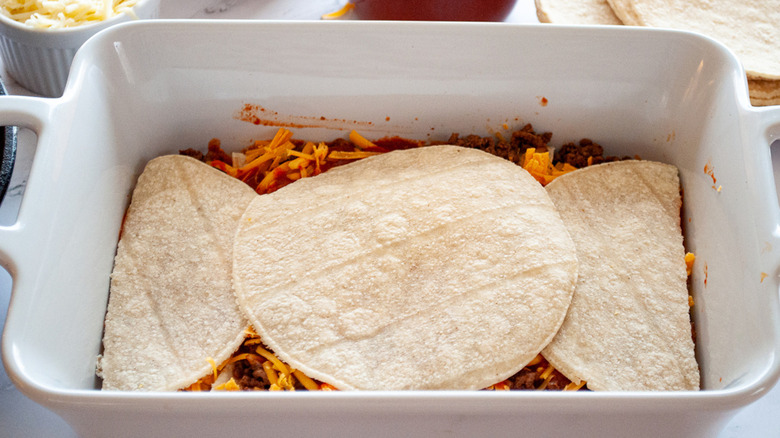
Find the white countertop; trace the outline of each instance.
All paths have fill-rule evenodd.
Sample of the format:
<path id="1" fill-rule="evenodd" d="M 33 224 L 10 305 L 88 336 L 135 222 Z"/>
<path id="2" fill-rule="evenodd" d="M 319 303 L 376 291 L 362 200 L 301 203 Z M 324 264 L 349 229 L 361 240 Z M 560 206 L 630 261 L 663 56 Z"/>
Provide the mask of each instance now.
<path id="1" fill-rule="evenodd" d="M 334 11 L 344 4 L 345 0 L 162 0 L 160 18 L 173 18 L 236 19 L 240 18 L 306 20 L 318 19 L 322 14 Z M 56 415 L 28 399 L 15 389 L 4 370 L 0 365 L 0 437 L 77 437 L 68 425 Z M 780 384 L 765 396 L 737 414 L 720 434 L 718 438 L 769 437 L 780 437 Z M 0 210 L 0 225 L 12 224 L 23 194 L 23 190 L 33 153 L 34 137 L 29 131 L 21 131 L 17 163 L 8 192 Z M 537 21 L 532 0 L 519 0 L 518 4 L 507 21 L 532 23 Z M 4 324 L 11 291 L 11 277 L 0 267 L 0 325 Z M 22 88 L 6 74 L 0 61 L 0 74 L 10 94 L 34 95 Z M 773 149 L 777 152 L 773 158 L 776 177 L 780 176 L 780 142 L 775 142 Z"/>

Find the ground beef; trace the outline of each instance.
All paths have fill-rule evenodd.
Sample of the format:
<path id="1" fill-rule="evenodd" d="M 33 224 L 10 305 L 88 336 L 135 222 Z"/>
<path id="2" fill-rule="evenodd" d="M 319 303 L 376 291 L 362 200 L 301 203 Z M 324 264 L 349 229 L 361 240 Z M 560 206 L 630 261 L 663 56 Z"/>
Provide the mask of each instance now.
<path id="1" fill-rule="evenodd" d="M 208 144 L 208 151 L 205 157 L 205 162 L 212 162 L 210 161 L 218 160 L 228 164 L 232 163 L 232 157 L 228 154 L 222 150 L 220 140 L 216 139 L 211 139 Z"/>
<path id="2" fill-rule="evenodd" d="M 567 163 L 577 168 L 586 167 L 588 164 L 588 158 L 592 157 L 592 164 L 599 164 L 605 162 L 617 161 L 621 159 L 614 156 L 603 157 L 603 147 L 589 139 L 581 139 L 579 144 L 571 143 L 565 144 L 555 152 L 554 161 Z"/>
<path id="3" fill-rule="evenodd" d="M 329 150 L 346 151 L 350 151 L 354 150 L 354 145 L 349 140 L 342 138 L 337 138 L 331 142 L 327 143 Z"/>
<path id="4" fill-rule="evenodd" d="M 492 137 L 481 137 L 477 135 L 469 135 L 462 137 L 457 133 L 452 133 L 449 139 L 441 144 L 447 144 L 483 150 L 494 148 L 495 144 L 495 139 Z"/>
<path id="5" fill-rule="evenodd" d="M 242 360 L 235 362 L 233 373 L 233 378 L 242 390 L 268 389 L 271 384 L 262 366 L 263 360 L 251 354 L 246 360 Z"/>
<path id="6" fill-rule="evenodd" d="M 531 124 L 527 124 L 520 130 L 513 133 L 509 141 L 503 140 L 498 140 L 494 137 L 482 137 L 475 135 L 470 135 L 462 137 L 457 133 L 453 133 L 447 141 L 441 144 L 447 144 L 478 149 L 506 159 L 520 165 L 527 149 L 531 148 L 535 148 L 537 152 L 544 152 L 548 151 L 548 144 L 552 136 L 551 133 L 536 134 Z"/>
<path id="7" fill-rule="evenodd" d="M 530 366 L 524 368 L 507 380 L 511 390 L 530 390 L 537 389 L 545 380 L 539 377 L 545 367 Z M 548 390 L 563 390 L 571 381 L 555 369 L 545 389 Z"/>
<path id="8" fill-rule="evenodd" d="M 536 387 L 535 382 L 538 378 L 539 373 L 526 367 L 516 374 L 508 379 L 510 387 L 510 389 L 514 390 L 535 389 Z"/>
<path id="9" fill-rule="evenodd" d="M 189 149 L 180 150 L 178 155 L 182 155 L 191 157 L 196 159 L 200 161 L 204 161 L 204 155 L 201 151 L 191 148 L 187 148 Z"/>
<path id="10" fill-rule="evenodd" d="M 531 124 L 526 124 L 522 129 L 513 133 L 511 141 L 512 146 L 523 150 L 523 152 L 530 147 L 535 147 L 537 152 L 543 152 L 547 151 L 547 147 L 552 137 L 552 133 L 548 132 L 540 134 L 535 133 Z"/>
<path id="11" fill-rule="evenodd" d="M 564 376 L 556 370 L 554 370 L 551 379 L 550 379 L 546 388 L 548 390 L 563 390 L 571 381 Z"/>

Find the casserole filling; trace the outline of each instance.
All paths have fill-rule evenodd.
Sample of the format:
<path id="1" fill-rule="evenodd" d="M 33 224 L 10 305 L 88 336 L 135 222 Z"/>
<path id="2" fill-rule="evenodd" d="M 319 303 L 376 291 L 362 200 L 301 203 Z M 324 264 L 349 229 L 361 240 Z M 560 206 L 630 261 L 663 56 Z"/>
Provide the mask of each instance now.
<path id="1" fill-rule="evenodd" d="M 330 142 L 306 142 L 293 139 L 290 130 L 280 129 L 272 140 L 258 141 L 240 153 L 228 154 L 223 151 L 218 140 L 210 141 L 206 155 L 194 149 L 181 150 L 181 154 L 196 158 L 246 183 L 259 194 L 271 193 L 299 179 L 320 174 L 332 168 L 371 156 L 393 151 L 427 146 L 435 144 L 395 137 L 391 137 L 370 141 L 353 131 L 348 140 L 340 139 Z M 640 158 L 605 156 L 601 146 L 587 139 L 563 145 L 560 149 L 553 151 L 548 146 L 552 135 L 548 133 L 536 133 L 530 124 L 511 134 L 510 138 L 452 134 L 448 141 L 440 143 L 482 150 L 510 161 L 524 168 L 543 186 L 560 176 L 581 168 L 601 163 Z M 250 326 L 247 330 L 245 341 L 232 357 L 219 365 L 210 360 L 213 371 L 184 390 L 190 391 L 227 390 L 336 390 L 332 385 L 312 379 L 281 361 L 263 345 L 261 339 Z M 586 381 L 571 382 L 540 354 L 515 374 L 485 389 L 494 390 L 534 389 L 539 390 L 588 390 Z M 686 258 L 689 276 L 693 257 L 690 253 Z"/>

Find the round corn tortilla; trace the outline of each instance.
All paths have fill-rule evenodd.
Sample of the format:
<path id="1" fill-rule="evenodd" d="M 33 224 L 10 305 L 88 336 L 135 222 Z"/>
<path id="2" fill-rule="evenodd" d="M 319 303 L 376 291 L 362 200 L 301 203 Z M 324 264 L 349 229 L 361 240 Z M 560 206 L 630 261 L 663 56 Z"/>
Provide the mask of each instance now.
<path id="1" fill-rule="evenodd" d="M 482 151 L 452 146 L 430 146 L 374 156 L 295 183 L 253 201 L 242 218 L 235 239 L 234 285 L 238 299 L 260 337 L 282 360 L 311 377 L 329 383 L 342 390 L 480 389 L 509 377 L 531 360 L 553 337 L 565 316 L 576 279 L 577 263 L 573 244 L 545 190 L 522 168 Z"/>
<path id="2" fill-rule="evenodd" d="M 780 79 L 780 0 L 740 2 L 729 0 L 608 0 L 614 12 L 624 24 L 678 29 L 698 32 L 720 41 L 732 50 L 741 61 L 750 79 Z"/>
<path id="3" fill-rule="evenodd" d="M 676 166 L 646 161 L 622 161 L 583 168 L 557 178 L 546 187 L 575 243 L 580 264 L 579 276 L 573 299 L 564 323 L 553 340 L 543 351 L 544 358 L 573 382 L 586 381 L 590 390 L 698 390 L 699 375 L 691 334 L 684 246 L 680 225 L 681 196 Z"/>
<path id="4" fill-rule="evenodd" d="M 543 23 L 562 24 L 616 25 L 621 25 L 622 23 L 614 13 L 606 0 L 535 0 L 536 13 L 539 21 Z"/>
<path id="5" fill-rule="evenodd" d="M 158 391 L 177 390 L 188 386 L 212 371 L 207 358 L 213 358 L 217 364 L 227 359 L 241 344 L 248 323 L 238 307 L 232 289 L 232 243 L 238 220 L 251 200 L 257 196 L 249 186 L 194 159 L 182 156 L 163 156 L 149 162 L 138 181 L 127 213 L 111 279 L 110 294 L 103 341 L 104 349 L 100 363 L 104 389 Z"/>

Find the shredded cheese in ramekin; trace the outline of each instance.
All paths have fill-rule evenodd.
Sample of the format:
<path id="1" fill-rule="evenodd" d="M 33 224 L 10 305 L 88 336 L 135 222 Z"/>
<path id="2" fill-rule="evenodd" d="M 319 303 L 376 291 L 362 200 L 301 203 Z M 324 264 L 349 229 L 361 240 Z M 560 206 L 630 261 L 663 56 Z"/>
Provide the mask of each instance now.
<path id="1" fill-rule="evenodd" d="M 136 4 L 138 0 L 0 0 L 0 13 L 14 20 L 34 28 L 63 28 L 74 27 L 106 20 L 119 14 L 126 13 L 132 14 L 131 8 Z"/>

